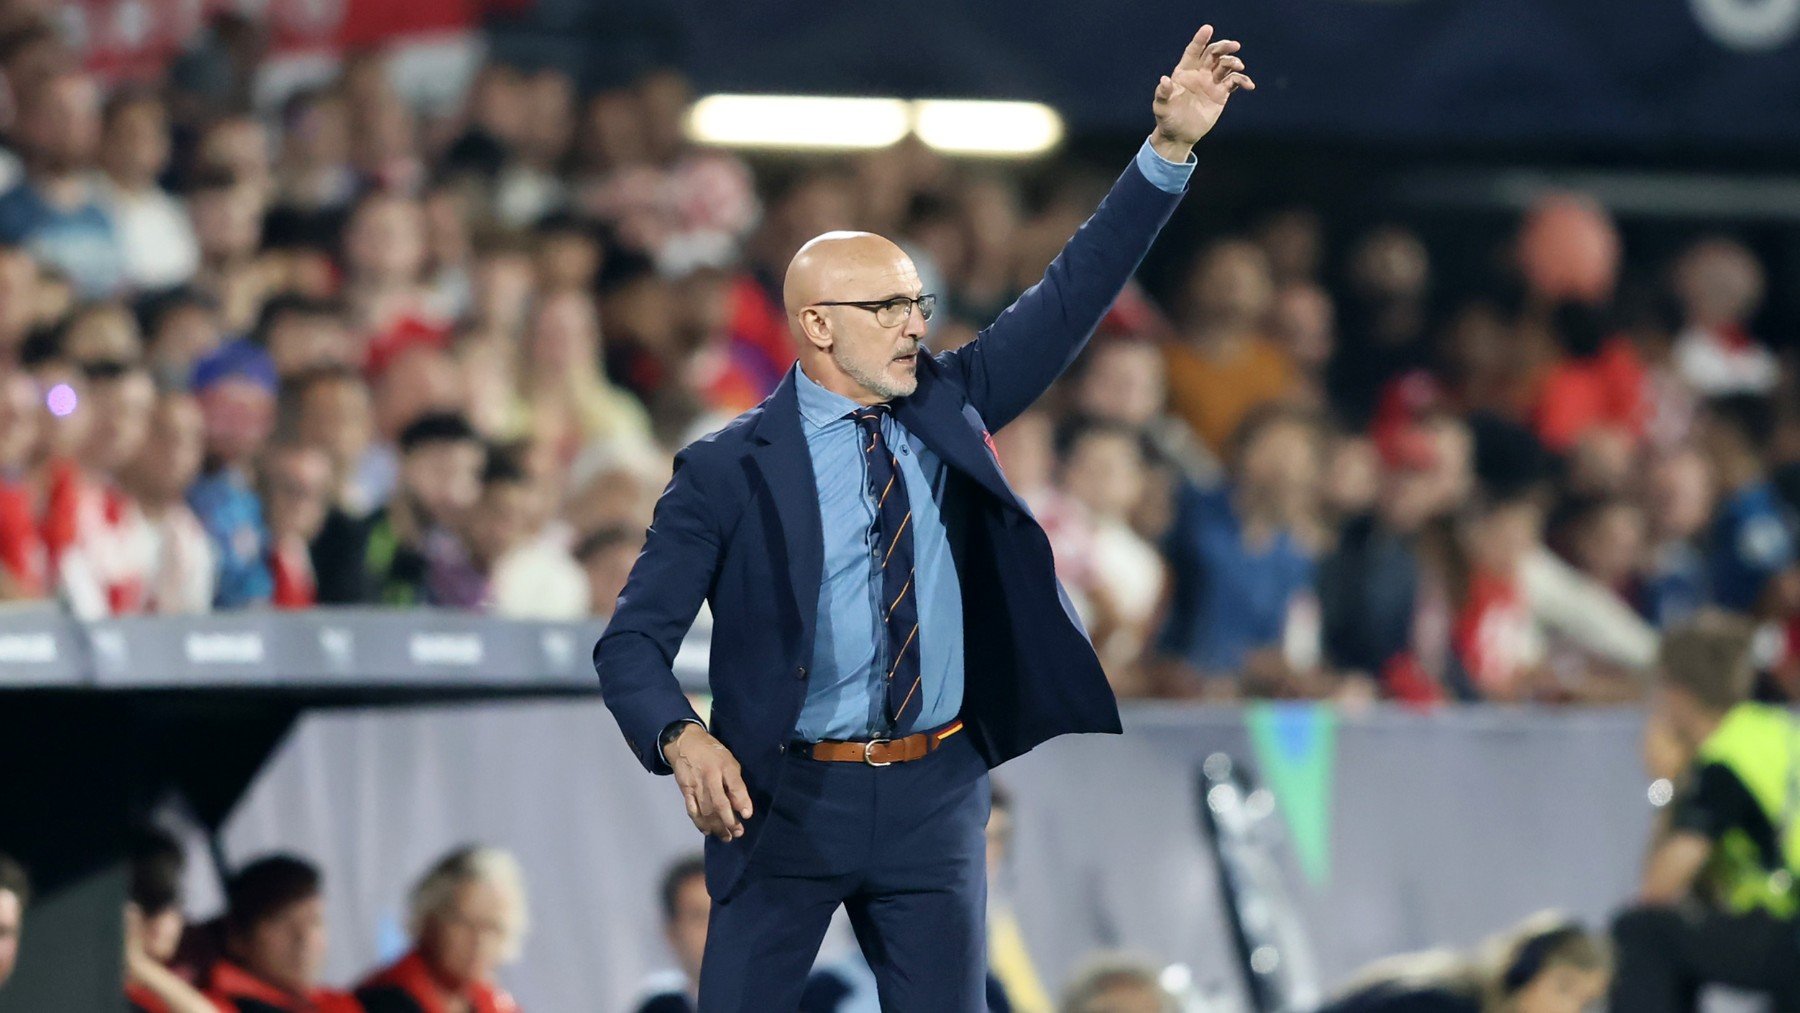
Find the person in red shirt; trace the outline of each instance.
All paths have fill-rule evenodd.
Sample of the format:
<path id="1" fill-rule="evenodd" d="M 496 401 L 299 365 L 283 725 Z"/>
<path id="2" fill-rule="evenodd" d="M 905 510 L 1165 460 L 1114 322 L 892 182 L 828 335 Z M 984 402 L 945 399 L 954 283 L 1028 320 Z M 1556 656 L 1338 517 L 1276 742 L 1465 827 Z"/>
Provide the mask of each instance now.
<path id="1" fill-rule="evenodd" d="M 273 450 L 264 464 L 262 491 L 270 529 L 270 568 L 274 581 L 273 603 L 277 609 L 304 609 L 316 603 L 317 588 L 309 545 L 323 526 L 332 499 L 332 464 L 323 450 L 311 445 L 287 444 Z"/>
<path id="2" fill-rule="evenodd" d="M 210 969 L 206 996 L 224 1013 L 364 1013 L 361 1005 L 349 994 L 319 987 L 318 978 L 325 958 L 327 941 L 321 875 L 314 865 L 291 855 L 271 855 L 250 863 L 232 876 L 226 887 L 225 957 Z"/>
<path id="3" fill-rule="evenodd" d="M 1466 574 L 1452 631 L 1452 648 L 1468 683 L 1463 692 L 1477 699 L 1518 700 L 1530 697 L 1543 651 L 1526 602 L 1521 570 L 1525 559 L 1541 541 L 1542 507 L 1534 494 L 1522 492 L 1496 499 L 1480 508 L 1461 534 L 1466 558 Z"/>
<path id="4" fill-rule="evenodd" d="M 496 848 L 466 847 L 446 855 L 416 884 L 410 899 L 410 929 L 415 945 L 400 960 L 369 976 L 354 993 L 367 1013 L 517 1013 L 518 1005 L 492 979 L 497 966 L 517 956 L 526 924 L 522 878 L 516 860 L 507 852 Z"/>
<path id="5" fill-rule="evenodd" d="M 185 861 L 180 844 L 164 831 L 153 827 L 138 831 L 133 842 L 130 868 L 129 895 L 125 912 L 125 960 L 124 973 L 126 1000 L 131 1013 L 217 1013 L 217 1008 L 191 982 L 186 966 L 172 966 L 185 925 L 181 899 L 181 884 Z"/>
<path id="6" fill-rule="evenodd" d="M 39 598 L 46 593 L 46 554 L 36 522 L 35 492 L 29 480 L 29 468 L 38 437 L 42 405 L 30 375 L 0 367 L 0 600 Z"/>

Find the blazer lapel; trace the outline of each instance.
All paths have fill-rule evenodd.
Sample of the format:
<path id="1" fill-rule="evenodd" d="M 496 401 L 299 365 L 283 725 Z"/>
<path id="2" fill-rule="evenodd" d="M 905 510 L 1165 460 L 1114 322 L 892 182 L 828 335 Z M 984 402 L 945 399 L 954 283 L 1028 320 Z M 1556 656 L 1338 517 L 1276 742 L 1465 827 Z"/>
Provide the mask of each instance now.
<path id="1" fill-rule="evenodd" d="M 801 644 L 811 645 L 817 614 L 817 591 L 822 580 L 823 539 L 818 496 L 811 456 L 801 427 L 792 371 L 765 402 L 753 436 L 760 445 L 751 450 L 751 459 L 761 475 L 765 494 L 772 499 L 781 530 L 789 587 L 801 625 Z M 812 589 L 810 597 L 801 589 Z"/>
<path id="2" fill-rule="evenodd" d="M 911 432 L 917 435 L 947 463 L 971 478 L 1002 502 L 1023 512 L 1029 513 L 1007 483 L 977 424 L 963 415 L 961 403 L 953 386 L 939 382 L 922 370 L 915 393 L 896 402 L 895 417 Z"/>

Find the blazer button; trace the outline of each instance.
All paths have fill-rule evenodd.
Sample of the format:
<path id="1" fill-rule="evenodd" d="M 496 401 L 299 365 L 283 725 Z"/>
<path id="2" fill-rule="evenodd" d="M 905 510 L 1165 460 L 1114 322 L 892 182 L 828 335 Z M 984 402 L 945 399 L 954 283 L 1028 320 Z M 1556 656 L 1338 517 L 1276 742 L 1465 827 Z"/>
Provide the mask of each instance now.
<path id="1" fill-rule="evenodd" d="M 804 666 L 796 667 L 796 678 L 802 680 L 806 679 L 807 671 Z"/>

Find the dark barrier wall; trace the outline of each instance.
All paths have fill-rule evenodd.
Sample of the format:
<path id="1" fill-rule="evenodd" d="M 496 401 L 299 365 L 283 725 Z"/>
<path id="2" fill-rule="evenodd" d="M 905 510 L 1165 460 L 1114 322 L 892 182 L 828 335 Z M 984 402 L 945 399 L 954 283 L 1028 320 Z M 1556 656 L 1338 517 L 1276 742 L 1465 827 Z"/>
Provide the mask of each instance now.
<path id="1" fill-rule="evenodd" d="M 1226 130 L 1366 139 L 1620 143 L 1800 147 L 1800 0 L 1229 0 L 1207 4 L 1093 2 L 1089 0 L 842 0 L 832 3 L 761 0 L 538 0 L 537 29 L 515 35 L 543 57 L 566 60 L 597 84 L 659 59 L 675 57 L 709 90 L 1024 97 L 1053 103 L 1081 130 L 1135 130 L 1147 127 L 1150 90 L 1203 19 L 1243 41 L 1260 89 L 1255 100 L 1234 108 Z"/>

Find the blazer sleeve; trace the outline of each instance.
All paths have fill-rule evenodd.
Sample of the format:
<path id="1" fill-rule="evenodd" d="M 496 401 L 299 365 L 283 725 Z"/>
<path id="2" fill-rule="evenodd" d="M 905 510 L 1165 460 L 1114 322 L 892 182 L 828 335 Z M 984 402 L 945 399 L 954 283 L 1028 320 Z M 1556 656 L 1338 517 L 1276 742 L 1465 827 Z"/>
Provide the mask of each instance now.
<path id="1" fill-rule="evenodd" d="M 675 720 L 700 721 L 673 673 L 672 662 L 713 582 L 722 553 L 722 535 L 714 513 L 718 500 L 705 485 L 703 466 L 691 459 L 692 447 L 677 454 L 672 477 L 656 506 L 643 550 L 634 565 L 610 621 L 595 647 L 593 657 L 604 701 L 642 764 L 654 774 L 671 774 L 659 750 L 659 734 Z"/>
<path id="2" fill-rule="evenodd" d="M 1033 404 L 1074 360 L 1133 273 L 1180 200 L 1182 194 L 1163 191 L 1150 182 L 1134 162 L 1122 174 L 1089 220 L 1081 226 L 1048 268 L 1042 280 L 1027 290 L 971 343 L 938 356 L 936 361 L 963 381 L 969 400 L 995 432 Z"/>

